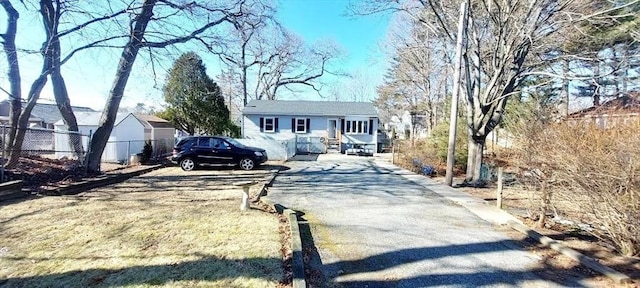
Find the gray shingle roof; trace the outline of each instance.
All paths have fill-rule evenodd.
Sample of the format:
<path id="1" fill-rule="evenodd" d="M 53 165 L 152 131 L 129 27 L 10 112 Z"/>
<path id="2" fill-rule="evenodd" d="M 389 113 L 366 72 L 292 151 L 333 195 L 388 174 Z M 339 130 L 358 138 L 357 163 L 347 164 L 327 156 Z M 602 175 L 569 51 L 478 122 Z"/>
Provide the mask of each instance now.
<path id="1" fill-rule="evenodd" d="M 164 119 L 158 117 L 154 115 L 140 114 L 132 114 L 147 128 L 175 128 L 170 122 Z"/>
<path id="2" fill-rule="evenodd" d="M 327 101 L 295 101 L 273 100 L 251 100 L 243 110 L 243 115 L 280 115 L 303 116 L 355 116 L 378 117 L 378 113 L 373 104 L 368 102 L 349 102 Z"/>
<path id="3" fill-rule="evenodd" d="M 62 116 L 57 107 L 56 104 L 37 103 L 34 107 L 31 113 L 31 117 L 36 117 L 42 119 L 46 123 L 52 124 L 62 119 Z M 74 113 L 79 112 L 93 112 L 96 110 L 86 107 L 72 106 L 72 107 Z"/>

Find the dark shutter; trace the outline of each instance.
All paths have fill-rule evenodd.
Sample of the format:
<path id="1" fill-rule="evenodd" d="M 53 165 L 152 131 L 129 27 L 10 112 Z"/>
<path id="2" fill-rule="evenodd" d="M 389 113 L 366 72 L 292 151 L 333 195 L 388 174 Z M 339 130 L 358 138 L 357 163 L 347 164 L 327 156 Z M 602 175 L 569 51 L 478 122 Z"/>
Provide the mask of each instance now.
<path id="1" fill-rule="evenodd" d="M 275 124 L 274 122 L 275 127 L 274 128 L 275 132 L 279 132 L 279 123 L 278 118 L 275 118 L 274 120 Z"/>
<path id="2" fill-rule="evenodd" d="M 292 118 L 291 123 L 291 129 L 292 133 L 295 133 L 296 131 L 296 122 L 295 124 L 296 119 L 294 118 Z"/>
<path id="3" fill-rule="evenodd" d="M 345 119 L 341 119 L 341 134 L 344 134 L 345 128 Z"/>
<path id="4" fill-rule="evenodd" d="M 306 120 L 306 133 L 310 133 L 311 132 L 310 129 L 310 120 L 308 117 Z"/>
<path id="5" fill-rule="evenodd" d="M 260 130 L 260 132 L 263 132 L 264 130 L 264 118 L 261 117 L 259 120 Z"/>
<path id="6" fill-rule="evenodd" d="M 372 135 L 373 135 L 373 119 L 370 119 L 369 122 L 369 134 Z"/>

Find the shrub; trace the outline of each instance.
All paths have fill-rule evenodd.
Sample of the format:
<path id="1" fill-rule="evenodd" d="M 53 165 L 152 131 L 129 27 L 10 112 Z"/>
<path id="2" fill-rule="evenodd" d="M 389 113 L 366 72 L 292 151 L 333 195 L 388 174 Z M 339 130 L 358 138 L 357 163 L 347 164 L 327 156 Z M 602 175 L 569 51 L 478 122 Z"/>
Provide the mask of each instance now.
<path id="1" fill-rule="evenodd" d="M 146 140 L 144 145 L 143 148 L 141 158 L 141 162 L 146 163 L 144 162 L 148 162 L 151 160 L 153 152 L 153 149 L 152 144 L 150 140 Z"/>
<path id="2" fill-rule="evenodd" d="M 418 173 L 423 173 L 422 166 L 426 165 L 431 166 L 435 169 L 435 174 L 439 174 L 443 175 L 446 171 L 446 165 L 448 150 L 448 145 L 449 125 L 447 121 L 446 123 L 441 123 L 435 126 L 430 137 L 423 139 L 416 139 L 412 145 L 411 140 L 401 141 L 395 141 L 397 144 L 397 151 L 399 151 L 398 161 L 398 165 Z M 467 133 L 465 123 L 463 119 L 458 119 L 458 131 L 456 134 L 456 142 L 454 159 L 456 172 L 460 173 L 466 169 L 467 153 Z M 422 165 L 415 165 L 419 162 Z"/>
<path id="3" fill-rule="evenodd" d="M 518 163 L 521 169 L 523 178 L 537 192 L 535 208 L 542 218 L 550 210 L 592 225 L 592 234 L 611 243 L 622 253 L 628 256 L 638 255 L 640 251 L 640 159 L 640 123 L 620 124 L 604 129 L 600 128 L 593 124 L 580 122 L 540 125 L 518 144 Z"/>

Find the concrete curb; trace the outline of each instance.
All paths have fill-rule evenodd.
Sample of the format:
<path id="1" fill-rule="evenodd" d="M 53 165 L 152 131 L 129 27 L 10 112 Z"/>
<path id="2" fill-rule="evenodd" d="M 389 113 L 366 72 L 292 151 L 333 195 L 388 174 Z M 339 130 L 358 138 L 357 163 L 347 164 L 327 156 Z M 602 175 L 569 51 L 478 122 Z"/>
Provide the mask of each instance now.
<path id="1" fill-rule="evenodd" d="M 618 283 L 622 284 L 632 282 L 631 278 L 609 267 L 602 265 L 595 260 L 565 246 L 560 242 L 542 235 L 538 232 L 526 226 L 516 217 L 505 211 L 494 206 L 485 204 L 482 200 L 445 185 L 436 183 L 423 176 L 389 163 L 383 163 L 381 164 L 392 165 L 401 171 L 403 177 L 438 194 L 451 201 L 467 209 L 483 220 L 499 225 L 506 225 L 513 229 L 522 233 L 546 246 L 551 248 L 589 268 L 606 276 Z"/>
<path id="2" fill-rule="evenodd" d="M 266 188 L 272 185 L 279 172 L 279 170 L 274 173 L 274 174 L 262 187 L 258 196 L 258 200 L 272 208 L 280 214 L 286 215 L 289 222 L 290 235 L 291 239 L 292 263 L 293 280 L 292 283 L 293 288 L 306 288 L 306 283 L 304 269 L 304 265 L 302 247 L 302 239 L 300 233 L 299 226 L 297 218 L 297 214 L 294 210 L 288 209 L 281 205 L 274 203 L 269 199 L 261 198 L 266 195 Z"/>
<path id="3" fill-rule="evenodd" d="M 292 286 L 295 288 L 302 288 L 306 287 L 306 282 L 305 278 L 302 245 L 296 212 L 290 209 L 284 210 L 284 214 L 286 214 L 289 221 L 291 233 L 292 264 L 293 275 L 293 279 Z"/>
<path id="4" fill-rule="evenodd" d="M 91 189 L 122 182 L 133 177 L 138 176 L 163 167 L 165 166 L 160 164 L 151 166 L 141 169 L 125 173 L 107 174 L 101 176 L 97 178 L 84 181 L 75 182 L 61 185 L 52 189 L 47 190 L 42 194 L 50 196 L 75 195 Z"/>

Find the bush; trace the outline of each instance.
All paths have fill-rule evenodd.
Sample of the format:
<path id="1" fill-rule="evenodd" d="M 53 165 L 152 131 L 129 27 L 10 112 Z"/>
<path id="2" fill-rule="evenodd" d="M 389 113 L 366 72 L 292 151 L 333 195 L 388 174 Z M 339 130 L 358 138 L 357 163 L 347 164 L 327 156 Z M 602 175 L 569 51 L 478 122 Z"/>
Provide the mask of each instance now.
<path id="1" fill-rule="evenodd" d="M 446 164 L 448 153 L 449 127 L 449 122 L 437 124 L 433 129 L 432 134 L 427 140 L 428 146 L 439 162 Z M 464 119 L 458 119 L 457 124 L 457 130 L 455 144 L 454 165 L 457 169 L 464 170 L 466 169 L 468 150 L 468 144 L 466 124 Z"/>
<path id="2" fill-rule="evenodd" d="M 143 148 L 141 158 L 141 162 L 145 163 L 150 161 L 152 157 L 153 151 L 153 149 L 152 144 L 150 140 L 146 140 L 144 145 Z"/>
<path id="3" fill-rule="evenodd" d="M 396 141 L 399 145 L 397 151 L 399 151 L 398 164 L 404 168 L 419 173 L 423 173 L 423 166 L 432 166 L 437 174 L 443 175 L 446 171 L 446 166 L 448 150 L 449 124 L 448 122 L 438 124 L 433 128 L 432 133 L 427 139 L 416 139 L 412 147 L 411 140 L 401 141 Z M 458 119 L 458 130 L 456 134 L 456 141 L 454 161 L 454 168 L 458 174 L 465 171 L 467 158 L 467 133 L 464 119 Z M 422 165 L 415 165 L 419 162 Z"/>
<path id="4" fill-rule="evenodd" d="M 590 224 L 595 228 L 590 232 L 600 238 L 610 242 L 624 255 L 631 256 L 640 254 L 640 176 L 640 123 L 620 124 L 604 129 L 600 128 L 593 124 L 578 122 L 532 126 L 538 130 L 531 130 L 528 138 L 522 138 L 518 146 L 518 163 L 522 172 L 523 180 L 537 191 L 536 203 L 533 208 L 539 212 L 542 220 L 550 210 L 567 217 Z"/>

